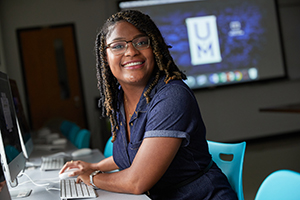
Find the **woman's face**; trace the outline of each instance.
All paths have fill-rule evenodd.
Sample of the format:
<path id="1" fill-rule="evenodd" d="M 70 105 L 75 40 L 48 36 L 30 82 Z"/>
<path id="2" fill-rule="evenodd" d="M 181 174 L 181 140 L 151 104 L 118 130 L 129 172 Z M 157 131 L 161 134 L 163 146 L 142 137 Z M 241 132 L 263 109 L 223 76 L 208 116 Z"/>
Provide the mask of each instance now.
<path id="1" fill-rule="evenodd" d="M 107 48 L 106 50 L 108 63 L 113 74 L 121 85 L 124 86 L 127 84 L 140 86 L 145 87 L 153 71 L 155 63 L 151 45 L 147 48 L 142 50 L 138 50 L 133 46 L 132 42 L 129 42 L 126 50 L 123 54 L 115 55 L 117 54 L 112 53 L 111 49 Z M 136 27 L 129 23 L 124 21 L 116 23 L 112 29 L 109 35 L 106 39 L 106 44 L 110 44 L 117 41 L 130 41 L 141 36 L 145 36 L 146 35 L 139 31 Z"/>

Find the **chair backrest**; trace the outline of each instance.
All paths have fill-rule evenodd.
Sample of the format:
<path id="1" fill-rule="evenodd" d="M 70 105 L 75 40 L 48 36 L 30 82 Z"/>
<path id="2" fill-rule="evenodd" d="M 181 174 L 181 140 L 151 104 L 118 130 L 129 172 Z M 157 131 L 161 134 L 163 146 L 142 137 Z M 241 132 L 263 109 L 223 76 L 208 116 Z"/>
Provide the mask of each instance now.
<path id="1" fill-rule="evenodd" d="M 89 130 L 85 129 L 81 129 L 77 134 L 75 142 L 75 146 L 80 149 L 83 148 L 89 148 L 90 142 L 90 136 L 91 134 Z"/>
<path id="2" fill-rule="evenodd" d="M 61 122 L 60 126 L 60 130 L 63 135 L 68 138 L 69 133 L 71 129 L 74 125 L 76 125 L 75 123 L 67 120 L 65 120 Z"/>
<path id="3" fill-rule="evenodd" d="M 105 146 L 104 152 L 104 156 L 105 158 L 109 157 L 113 155 L 113 143 L 111 142 L 112 138 L 112 135 L 108 140 Z"/>
<path id="4" fill-rule="evenodd" d="M 291 170 L 283 169 L 282 170 L 278 170 L 272 173 L 268 176 L 265 179 L 260 186 L 257 193 L 255 197 L 255 200 L 269 200 L 267 199 L 276 200 L 299 200 L 300 198 L 300 173 Z"/>
<path id="5" fill-rule="evenodd" d="M 213 161 L 214 161 L 227 177 L 230 184 L 237 194 L 239 200 L 244 200 L 243 187 L 242 177 L 244 157 L 246 145 L 246 142 L 236 143 L 223 143 L 211 141 L 208 141 L 209 151 L 212 156 Z"/>
<path id="6" fill-rule="evenodd" d="M 5 150 L 7 158 L 8 163 L 12 161 L 13 159 L 19 155 L 19 152 L 14 146 L 10 145 L 6 145 L 5 148 Z M 1 168 L 1 163 L 0 166 Z"/>
<path id="7" fill-rule="evenodd" d="M 75 146 L 75 140 L 76 142 L 77 135 L 80 130 L 80 127 L 77 125 L 73 125 L 71 128 L 67 137 L 68 140 L 71 141 Z"/>

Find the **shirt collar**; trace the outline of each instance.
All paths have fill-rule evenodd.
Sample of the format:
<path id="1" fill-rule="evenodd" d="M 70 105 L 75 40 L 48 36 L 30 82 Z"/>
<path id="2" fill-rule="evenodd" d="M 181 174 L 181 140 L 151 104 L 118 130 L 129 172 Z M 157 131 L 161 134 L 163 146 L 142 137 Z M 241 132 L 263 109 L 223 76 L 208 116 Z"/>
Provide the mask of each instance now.
<path id="1" fill-rule="evenodd" d="M 148 82 L 145 88 L 144 89 L 139 101 L 137 105 L 137 107 L 135 111 L 139 112 L 145 110 L 145 109 L 147 105 L 146 97 L 144 95 L 145 91 L 150 87 L 150 85 L 153 81 L 155 77 L 156 76 L 151 76 L 151 77 Z M 157 92 L 162 86 L 166 84 L 164 81 L 165 77 L 166 76 L 160 76 L 158 83 L 153 87 L 149 95 L 150 99 L 152 99 Z M 118 103 L 117 109 L 120 111 L 120 108 L 122 113 L 123 112 L 121 108 L 121 107 L 124 107 L 123 102 L 124 102 L 123 100 L 124 96 L 124 92 L 121 86 L 119 86 Z"/>

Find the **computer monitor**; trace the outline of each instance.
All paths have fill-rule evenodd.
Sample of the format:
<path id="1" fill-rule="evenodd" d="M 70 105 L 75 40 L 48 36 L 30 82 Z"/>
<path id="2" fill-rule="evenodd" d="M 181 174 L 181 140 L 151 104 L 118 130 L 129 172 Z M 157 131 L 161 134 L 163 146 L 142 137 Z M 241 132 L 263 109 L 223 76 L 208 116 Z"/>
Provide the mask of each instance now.
<path id="1" fill-rule="evenodd" d="M 25 168 L 26 159 L 22 151 L 18 130 L 15 110 L 8 77 L 5 73 L 0 72 L 0 149 L 1 161 L 6 180 L 8 182 L 13 186 L 17 184 L 16 178 L 19 173 Z"/>
<path id="2" fill-rule="evenodd" d="M 160 0 L 142 1 L 123 1 L 119 3 L 119 9 L 137 9 L 149 15 L 159 28 L 167 44 L 171 46 L 170 52 L 175 62 L 178 66 L 187 76 L 186 84 L 192 89 L 211 88 L 222 86 L 236 85 L 287 77 L 284 62 L 284 55 L 282 51 L 281 38 L 277 5 L 277 1 L 273 0 Z"/>
<path id="3" fill-rule="evenodd" d="M 6 180 L 4 174 L 1 164 L 0 162 L 0 199 L 3 200 L 11 200 L 11 197 L 8 189 Z M 1 159 L 1 154 L 0 156 L 0 161 Z"/>
<path id="4" fill-rule="evenodd" d="M 24 113 L 24 111 L 19 92 L 16 81 L 12 79 L 9 79 L 12 95 L 16 113 L 17 117 L 17 125 L 19 129 L 19 131 L 18 131 L 20 135 L 21 143 L 22 150 L 24 154 L 24 156 L 28 159 L 33 150 L 33 141 L 31 135 L 31 130 L 28 123 Z"/>

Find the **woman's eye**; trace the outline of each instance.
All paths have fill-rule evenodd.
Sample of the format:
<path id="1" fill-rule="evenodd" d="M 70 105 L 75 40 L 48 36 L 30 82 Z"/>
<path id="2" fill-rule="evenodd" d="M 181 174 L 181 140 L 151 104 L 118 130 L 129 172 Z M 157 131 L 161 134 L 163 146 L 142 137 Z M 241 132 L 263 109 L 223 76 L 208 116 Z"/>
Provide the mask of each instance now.
<path id="1" fill-rule="evenodd" d="M 141 37 L 143 38 L 138 38 L 136 42 L 135 43 L 136 46 L 141 46 L 141 47 L 149 45 L 148 44 L 148 38 Z"/>
<path id="2" fill-rule="evenodd" d="M 125 48 L 126 43 L 124 46 L 124 43 L 115 43 L 117 44 L 113 44 L 109 47 L 111 47 L 111 49 L 116 49 L 114 50 L 121 49 Z"/>
<path id="3" fill-rule="evenodd" d="M 146 43 L 146 41 L 141 41 L 136 44 L 140 46 L 147 44 Z"/>

